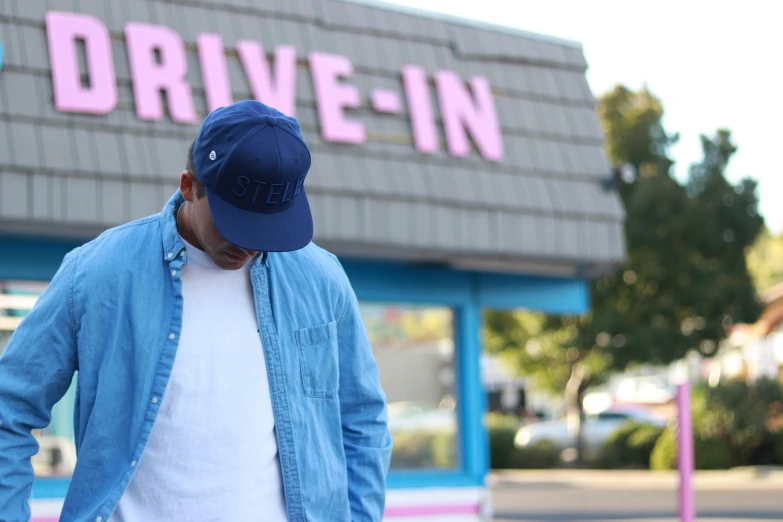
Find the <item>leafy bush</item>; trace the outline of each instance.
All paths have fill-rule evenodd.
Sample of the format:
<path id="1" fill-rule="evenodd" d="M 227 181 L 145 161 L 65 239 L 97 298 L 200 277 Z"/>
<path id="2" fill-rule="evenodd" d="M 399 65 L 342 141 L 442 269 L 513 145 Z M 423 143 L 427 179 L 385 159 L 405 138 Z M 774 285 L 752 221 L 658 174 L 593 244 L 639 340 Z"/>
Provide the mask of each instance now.
<path id="1" fill-rule="evenodd" d="M 510 469 L 515 467 L 515 454 L 517 450 L 514 445 L 514 439 L 520 424 L 517 418 L 510 416 L 493 413 L 488 413 L 486 420 L 488 434 L 490 454 L 490 465 L 491 469 Z"/>
<path id="2" fill-rule="evenodd" d="M 515 417 L 490 413 L 487 417 L 487 424 L 490 452 L 490 465 L 492 469 L 541 469 L 557 467 L 560 463 L 560 456 L 561 449 L 555 446 L 552 442 L 542 441 L 530 447 L 522 448 L 515 447 L 514 440 L 517 431 L 521 425 L 520 421 Z"/>
<path id="3" fill-rule="evenodd" d="M 663 432 L 663 428 L 640 423 L 628 423 L 613 433 L 600 451 L 597 462 L 599 467 L 611 469 L 649 469 L 652 452 L 659 438 Z"/>
<path id="4" fill-rule="evenodd" d="M 777 457 L 779 460 L 779 462 L 783 462 L 783 432 L 781 432 L 776 435 L 776 453 Z"/>
<path id="5" fill-rule="evenodd" d="M 720 440 L 731 455 L 731 465 L 738 466 L 769 464 L 783 464 L 774 447 L 779 434 L 783 433 L 783 387 L 779 381 L 768 379 L 762 379 L 751 384 L 743 380 L 724 381 L 715 387 L 700 387 L 695 390 L 693 400 L 694 422 L 694 430 L 698 438 L 706 440 Z"/>
<path id="6" fill-rule="evenodd" d="M 431 454 L 434 467 L 439 468 L 452 468 L 456 466 L 458 461 L 459 449 L 457 443 L 457 438 L 453 432 L 445 431 L 436 433 L 432 438 L 431 445 Z"/>
<path id="7" fill-rule="evenodd" d="M 694 440 L 694 468 L 700 470 L 712 470 L 727 469 L 732 466 L 732 459 L 731 452 L 722 441 L 714 438 L 706 438 L 695 433 Z M 677 432 L 675 428 L 667 428 L 658 439 L 650 457 L 650 468 L 654 470 L 672 470 L 677 469 Z"/>
<path id="8" fill-rule="evenodd" d="M 561 463 L 560 455 L 562 450 L 557 445 L 550 441 L 543 440 L 534 444 L 533 446 L 522 448 L 515 448 L 512 458 L 512 464 L 515 469 L 548 469 L 558 467 Z"/>
<path id="9" fill-rule="evenodd" d="M 694 389 L 693 400 L 694 456 L 696 469 L 724 469 L 737 466 L 762 465 L 783 465 L 783 384 L 773 379 L 762 379 L 752 383 L 742 380 L 732 380 L 721 382 L 716 387 L 700 386 Z M 659 440 L 651 458 L 651 468 L 656 469 L 675 469 L 677 464 L 676 431 L 668 429 Z"/>
<path id="10" fill-rule="evenodd" d="M 448 431 L 438 432 L 426 432 L 418 431 L 407 433 L 403 432 L 394 434 L 393 439 L 394 444 L 391 467 L 395 469 L 448 468 L 455 467 L 457 454 L 456 439 L 454 433 Z"/>
<path id="11" fill-rule="evenodd" d="M 412 433 L 395 433 L 393 437 L 392 468 L 402 469 L 432 468 L 434 464 L 431 452 L 432 437 L 426 434 L 410 432 Z"/>

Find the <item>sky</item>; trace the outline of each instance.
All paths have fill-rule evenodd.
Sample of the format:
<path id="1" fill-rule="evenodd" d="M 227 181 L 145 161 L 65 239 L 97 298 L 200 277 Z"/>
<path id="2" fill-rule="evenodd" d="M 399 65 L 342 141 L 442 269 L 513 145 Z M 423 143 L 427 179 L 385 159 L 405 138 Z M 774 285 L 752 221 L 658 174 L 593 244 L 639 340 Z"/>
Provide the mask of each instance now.
<path id="1" fill-rule="evenodd" d="M 664 124 L 669 133 L 679 132 L 681 141 L 671 149 L 676 177 L 685 180 L 689 165 L 701 159 L 700 134 L 712 135 L 719 128 L 729 128 L 738 149 L 729 166 L 727 176 L 732 183 L 749 176 L 759 181 L 760 210 L 771 232 L 780 233 L 783 229 L 783 178 L 776 150 L 783 121 L 783 60 L 783 32 L 780 28 L 783 2 L 768 0 L 745 0 L 741 2 L 721 0 L 658 0 L 654 2 L 634 0 L 384 0 L 389 3 L 501 25 L 580 42 L 588 64 L 587 79 L 593 93 L 598 97 L 619 82 L 634 90 L 646 85 L 662 101 L 665 112 Z"/>

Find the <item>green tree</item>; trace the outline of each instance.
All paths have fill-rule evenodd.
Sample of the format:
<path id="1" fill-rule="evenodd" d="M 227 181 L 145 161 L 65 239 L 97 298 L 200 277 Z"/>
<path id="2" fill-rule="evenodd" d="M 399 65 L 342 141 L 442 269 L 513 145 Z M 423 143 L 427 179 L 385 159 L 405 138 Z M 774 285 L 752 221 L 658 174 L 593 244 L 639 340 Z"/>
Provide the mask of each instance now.
<path id="1" fill-rule="evenodd" d="M 732 187 L 723 175 L 735 148 L 728 131 L 719 130 L 714 138 L 701 137 L 704 159 L 692 167 L 686 185 L 679 184 L 670 174 L 672 163 L 667 151 L 679 138 L 663 129 L 663 104 L 645 88 L 636 93 L 620 85 L 600 98 L 598 109 L 611 162 L 618 167 L 614 182 L 627 212 L 625 227 L 627 259 L 620 270 L 591 283 L 591 311 L 581 317 L 550 317 L 540 322 L 537 331 L 521 313 L 487 312 L 488 350 L 509 352 L 518 369 L 553 391 L 567 392 L 573 424 L 578 431 L 581 408 L 581 391 L 592 381 L 600 380 L 605 369 L 622 369 L 635 362 L 669 363 L 693 349 L 712 355 L 720 338 L 735 321 L 754 321 L 760 310 L 745 261 L 745 250 L 752 244 L 764 224 L 757 212 L 756 183 L 747 179 Z"/>
<path id="2" fill-rule="evenodd" d="M 711 354 L 716 342 L 724 336 L 726 328 L 735 322 L 755 321 L 762 309 L 747 263 L 746 254 L 755 242 L 764 227 L 764 221 L 757 211 L 756 180 L 745 178 L 736 187 L 729 184 L 724 174 L 731 157 L 737 149 L 731 140 L 730 130 L 719 129 L 713 138 L 701 136 L 704 158 L 701 163 L 692 166 L 685 188 L 691 199 L 689 218 L 690 227 L 686 233 L 690 247 L 690 255 L 683 267 L 688 270 L 689 283 L 679 300 L 691 316 L 683 316 L 683 336 L 679 345 L 686 348 L 686 343 L 698 343 L 703 352 Z"/>

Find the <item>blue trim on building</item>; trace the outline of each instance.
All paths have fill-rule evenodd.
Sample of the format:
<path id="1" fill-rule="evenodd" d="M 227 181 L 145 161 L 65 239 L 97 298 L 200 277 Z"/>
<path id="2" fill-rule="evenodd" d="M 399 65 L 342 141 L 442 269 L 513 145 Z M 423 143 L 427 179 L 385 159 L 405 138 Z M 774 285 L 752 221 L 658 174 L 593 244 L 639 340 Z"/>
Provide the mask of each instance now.
<path id="1" fill-rule="evenodd" d="M 488 442 L 483 420 L 486 409 L 486 396 L 482 386 L 480 370 L 482 308 L 523 308 L 550 313 L 584 313 L 589 307 L 589 288 L 584 280 L 482 273 L 452 270 L 441 266 L 362 261 L 346 259 L 343 264 L 359 299 L 365 301 L 427 304 L 450 307 L 455 311 L 456 387 L 459 428 L 460 463 L 458 470 L 391 471 L 388 478 L 388 488 L 408 488 L 482 486 L 489 468 Z M 73 243 L 0 236 L 0 279 L 48 280 L 54 275 L 66 253 L 79 244 Z M 68 486 L 68 479 L 37 479 L 34 485 L 33 498 L 63 498 Z"/>
<path id="2" fill-rule="evenodd" d="M 455 307 L 470 304 L 483 308 L 507 309 L 524 308 L 551 314 L 581 314 L 589 309 L 589 284 L 580 279 L 459 271 L 437 266 L 346 260 L 343 264 L 360 299 L 372 301 L 391 301 L 447 305 Z"/>
<path id="3" fill-rule="evenodd" d="M 407 265 L 390 263 L 366 262 L 347 260 L 342 263 L 350 279 L 358 298 L 365 301 L 398 302 L 413 304 L 435 304 L 455 307 L 471 303 L 470 280 L 468 273 L 447 270 L 443 268 L 427 265 Z"/>
<path id="4" fill-rule="evenodd" d="M 456 343 L 457 349 L 455 358 L 457 407 L 458 413 L 462 470 L 476 481 L 481 482 L 489 469 L 488 441 L 482 420 L 486 411 L 486 397 L 481 379 L 480 357 L 482 346 L 481 338 L 481 309 L 473 303 L 458 308 L 456 316 Z"/>
<path id="5" fill-rule="evenodd" d="M 481 307 L 500 309 L 525 308 L 549 314 L 581 314 L 587 311 L 589 307 L 589 286 L 584 280 L 569 278 L 539 277 L 518 275 L 491 274 L 484 273 L 475 275 L 478 279 L 478 299 Z"/>
<path id="6" fill-rule="evenodd" d="M 0 279 L 11 279 L 41 281 L 49 281 L 55 274 L 66 254 L 82 243 L 76 242 L 70 242 L 58 240 L 51 240 L 33 239 L 10 236 L 0 236 Z"/>
<path id="7" fill-rule="evenodd" d="M 390 472 L 387 481 L 387 489 L 415 489 L 439 487 L 480 487 L 485 485 L 485 480 L 483 476 L 479 478 L 478 476 L 460 472 L 434 471 L 398 471 Z"/>
<path id="8" fill-rule="evenodd" d="M 32 492 L 32 499 L 35 500 L 58 499 L 63 499 L 66 495 L 70 482 L 70 480 L 66 478 L 39 478 L 34 481 Z"/>

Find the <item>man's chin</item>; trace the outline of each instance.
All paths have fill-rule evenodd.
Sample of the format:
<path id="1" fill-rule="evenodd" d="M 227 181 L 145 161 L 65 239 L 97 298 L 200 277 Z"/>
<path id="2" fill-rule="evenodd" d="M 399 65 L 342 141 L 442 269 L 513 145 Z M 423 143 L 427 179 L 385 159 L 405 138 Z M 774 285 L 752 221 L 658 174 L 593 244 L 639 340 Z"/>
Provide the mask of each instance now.
<path id="1" fill-rule="evenodd" d="M 251 259 L 247 257 L 243 258 L 239 258 L 236 256 L 232 256 L 224 252 L 217 258 L 213 257 L 213 262 L 220 268 L 224 270 L 236 270 L 240 269 L 245 266 L 245 264 Z"/>

